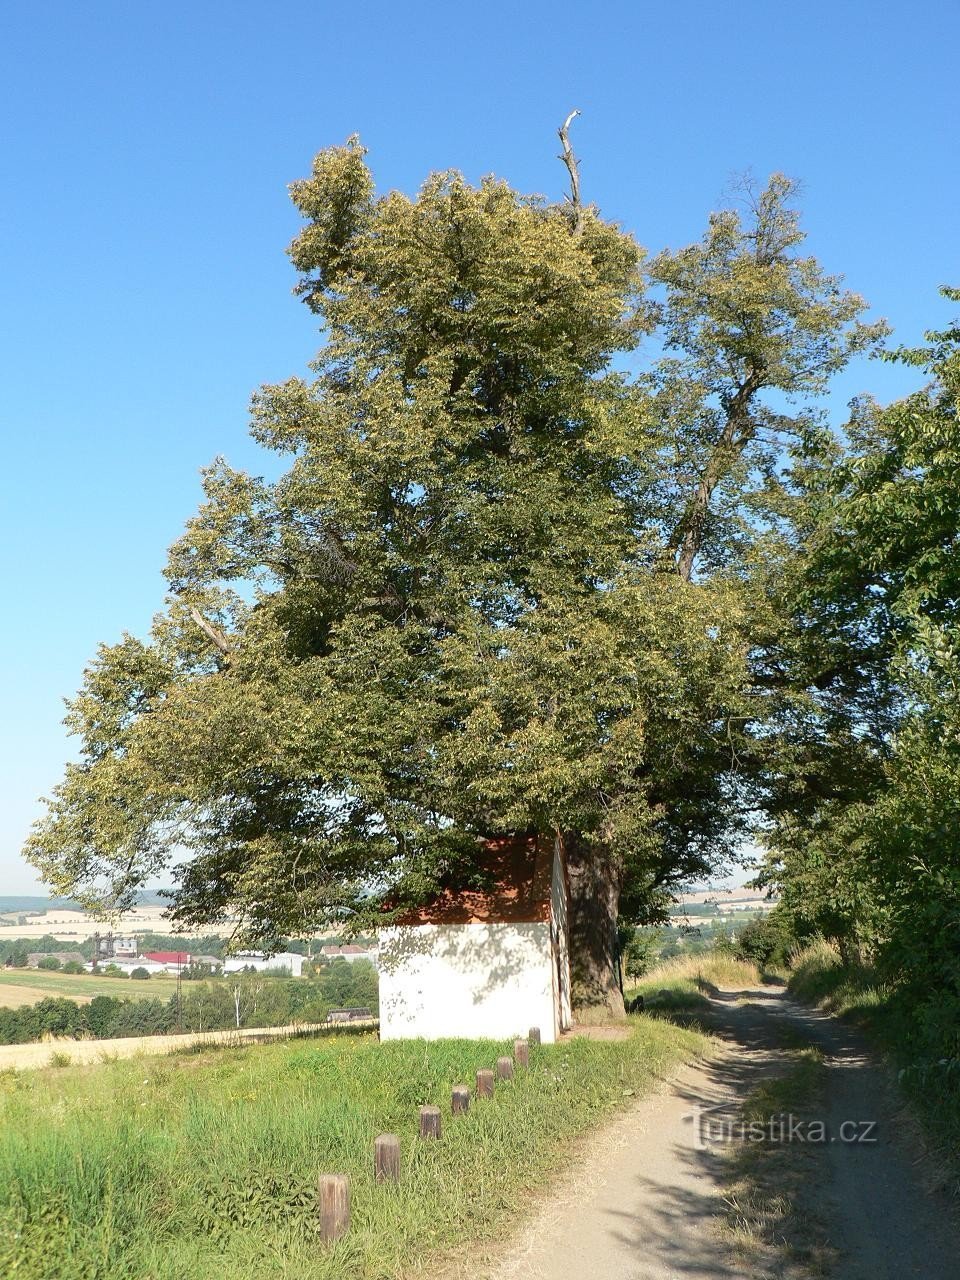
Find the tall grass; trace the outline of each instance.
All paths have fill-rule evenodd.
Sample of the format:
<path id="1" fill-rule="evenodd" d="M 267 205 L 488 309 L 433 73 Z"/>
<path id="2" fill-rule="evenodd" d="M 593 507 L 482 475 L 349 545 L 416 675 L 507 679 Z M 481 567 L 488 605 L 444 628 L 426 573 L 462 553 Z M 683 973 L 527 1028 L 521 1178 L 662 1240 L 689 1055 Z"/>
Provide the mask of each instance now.
<path id="1" fill-rule="evenodd" d="M 891 1008 L 893 989 L 881 980 L 874 969 L 869 966 L 844 964 L 836 947 L 821 937 L 801 948 L 792 958 L 788 986 L 791 994 L 806 1002 L 818 1004 L 831 1012 L 870 1023 L 875 1031 L 896 1039 L 896 1019 Z"/>
<path id="2" fill-rule="evenodd" d="M 552 1170 L 565 1143 L 669 1068 L 672 1063 L 703 1048 L 703 1038 L 673 1026 L 644 1019 L 628 1041 L 576 1041 L 534 1049 L 529 1070 L 497 1088 L 497 1096 L 455 1119 L 449 1115 L 449 1090 L 505 1051 L 500 1043 L 463 1041 L 378 1043 L 370 1039 L 268 1045 L 156 1060 L 113 1062 L 102 1066 L 5 1075 L 0 1080 L 0 1275 L 32 1280 L 260 1280 L 296 1276 L 300 1280 L 388 1280 L 422 1259 L 489 1233 Z M 353 1179 L 353 1224 L 348 1236 L 331 1248 L 320 1248 L 316 1235 L 315 1180 L 321 1171 L 347 1172 Z M 401 1140 L 403 1176 L 399 1186 L 376 1186 L 372 1174 L 372 1141 L 378 1132 L 396 1132 Z M 420 1140 L 415 1133 L 416 1107 L 429 1101 L 444 1108 L 444 1135 L 439 1143 Z"/>
<path id="3" fill-rule="evenodd" d="M 675 957 L 665 961 L 645 973 L 636 984 L 625 992 L 628 1001 L 638 995 L 642 996 L 647 1010 L 654 1012 L 660 1009 L 669 1012 L 695 1013 L 709 1010 L 707 994 L 722 987 L 740 989 L 758 986 L 762 980 L 760 972 L 754 963 L 737 959 L 730 954 L 714 951 Z"/>
<path id="4" fill-rule="evenodd" d="M 793 958 L 788 988 L 792 995 L 856 1022 L 875 1045 L 887 1053 L 897 1066 L 900 1086 L 916 1105 L 921 1120 L 933 1146 L 943 1152 L 945 1164 L 953 1170 L 953 1194 L 960 1195 L 960 1057 L 945 1056 L 936 1036 L 931 1037 L 923 1015 L 930 1002 L 936 1007 L 937 992 L 927 992 L 927 1005 L 919 1007 L 914 995 L 882 977 L 869 965 L 844 964 L 836 947 L 821 938 L 801 949 Z"/>
<path id="5" fill-rule="evenodd" d="M 670 982 L 703 980 L 717 986 L 757 986 L 761 981 L 760 971 L 753 962 L 738 959 L 726 952 L 713 950 L 704 953 L 679 956 L 663 962 L 643 976 L 640 986 L 651 986 L 659 983 L 666 987 Z"/>

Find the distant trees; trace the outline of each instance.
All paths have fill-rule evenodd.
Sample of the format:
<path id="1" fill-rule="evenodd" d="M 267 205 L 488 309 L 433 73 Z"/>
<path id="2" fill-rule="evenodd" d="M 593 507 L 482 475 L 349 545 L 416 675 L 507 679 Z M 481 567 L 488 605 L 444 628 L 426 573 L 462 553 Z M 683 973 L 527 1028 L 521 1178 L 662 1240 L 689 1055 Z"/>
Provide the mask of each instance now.
<path id="1" fill-rule="evenodd" d="M 0 963 L 12 967 L 25 967 L 27 963 L 27 957 L 30 952 L 54 952 L 63 949 L 63 941 L 50 935 L 46 935 L 38 939 L 8 938 L 0 939 Z"/>
<path id="2" fill-rule="evenodd" d="M 85 1008 L 75 1002 L 64 998 L 47 998 L 34 1005 L 11 1009 L 0 1009 L 0 1043 L 24 1043 L 39 1040 L 45 1035 L 76 1037 L 88 1031 Z"/>
<path id="3" fill-rule="evenodd" d="M 111 1021 L 122 1002 L 114 997 L 99 994 L 92 999 L 86 1010 L 87 1024 L 92 1035 L 96 1038 L 109 1038 Z"/>
<path id="4" fill-rule="evenodd" d="M 0 1009 L 0 1044 L 29 1043 L 48 1035 L 102 1039 L 167 1034 L 180 1028 L 188 1032 L 250 1027 L 322 1022 L 331 1008 L 348 1006 L 378 1009 L 378 982 L 376 968 L 367 960 L 351 962 L 338 957 L 311 979 L 269 978 L 261 974 L 237 974 L 230 980 L 215 979 L 196 982 L 181 990 L 179 1004 L 176 992 L 165 999 L 132 999 L 98 994 L 86 1006 L 65 998 L 52 998 L 15 1009 Z"/>

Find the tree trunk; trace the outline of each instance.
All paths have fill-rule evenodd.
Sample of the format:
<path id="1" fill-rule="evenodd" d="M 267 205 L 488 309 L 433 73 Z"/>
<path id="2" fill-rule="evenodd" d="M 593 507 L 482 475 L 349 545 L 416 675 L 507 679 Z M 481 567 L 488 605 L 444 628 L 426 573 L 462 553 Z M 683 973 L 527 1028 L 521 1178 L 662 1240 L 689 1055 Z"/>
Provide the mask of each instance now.
<path id="1" fill-rule="evenodd" d="M 604 846 L 589 843 L 576 833 L 567 832 L 564 837 L 570 896 L 570 949 L 573 1005 L 575 1020 L 595 1021 L 624 1016 L 624 1002 L 620 983 L 617 927 L 622 873 Z"/>

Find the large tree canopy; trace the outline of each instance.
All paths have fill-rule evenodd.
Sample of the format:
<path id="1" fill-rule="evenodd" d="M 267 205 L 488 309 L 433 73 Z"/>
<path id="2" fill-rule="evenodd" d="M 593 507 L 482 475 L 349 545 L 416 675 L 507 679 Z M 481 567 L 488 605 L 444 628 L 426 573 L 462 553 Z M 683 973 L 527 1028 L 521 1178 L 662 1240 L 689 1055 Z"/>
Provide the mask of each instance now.
<path id="1" fill-rule="evenodd" d="M 865 702 L 846 701 L 865 767 L 837 780 L 838 785 L 809 790 L 805 804 L 787 807 L 770 834 L 770 858 L 765 877 L 781 891 L 786 911 L 803 927 L 817 929 L 835 939 L 848 957 L 874 960 L 904 989 L 925 1050 L 939 1057 L 960 1050 L 960 622 L 960 327 L 930 334 L 927 348 L 894 352 L 890 357 L 919 368 L 930 380 L 925 388 L 887 407 L 863 400 L 849 424 L 849 454 L 823 481 L 823 498 L 800 579 L 805 610 L 821 619 L 821 631 L 837 630 L 846 650 L 865 664 L 861 693 L 883 695 L 885 732 L 872 732 Z M 838 720 L 829 739 L 817 748 L 823 758 L 836 745 Z M 946 296 L 960 302 L 960 291 L 947 289 Z"/>
<path id="2" fill-rule="evenodd" d="M 636 241 L 590 208 L 522 196 L 493 178 L 474 188 L 457 173 L 434 174 L 415 197 L 376 193 L 362 147 L 354 140 L 320 154 L 291 196 L 307 223 L 290 248 L 302 297 L 320 321 L 325 342 L 309 379 L 262 388 L 253 401 L 253 434 L 266 448 L 291 457 L 287 473 L 271 484 L 216 462 L 203 477 L 207 499 L 169 555 L 170 597 L 149 638 L 102 647 L 68 716 L 82 746 L 30 841 L 29 856 L 57 889 L 123 904 L 145 879 L 178 861 L 174 909 L 185 924 L 238 913 L 247 939 L 270 939 L 334 920 L 367 921 L 379 910 L 482 875 L 481 838 L 509 831 L 566 832 L 570 852 L 581 998 L 616 1002 L 613 951 L 618 910 L 643 919 L 664 889 L 715 864 L 739 833 L 765 702 L 757 693 L 757 656 L 778 632 L 778 583 L 794 550 L 799 471 L 822 464 L 824 434 L 811 405 L 831 374 L 877 334 L 858 320 L 864 304 L 797 251 L 802 241 L 787 180 L 776 178 L 741 211 L 715 215 L 701 244 L 645 262 Z M 624 372 L 641 337 L 657 325 L 663 357 L 633 378 Z"/>

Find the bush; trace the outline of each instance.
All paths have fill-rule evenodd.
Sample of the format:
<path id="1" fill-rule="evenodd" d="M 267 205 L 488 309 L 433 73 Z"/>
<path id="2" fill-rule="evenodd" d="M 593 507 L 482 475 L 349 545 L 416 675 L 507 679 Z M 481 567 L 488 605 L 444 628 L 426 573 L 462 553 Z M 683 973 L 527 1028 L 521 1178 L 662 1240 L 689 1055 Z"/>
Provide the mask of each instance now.
<path id="1" fill-rule="evenodd" d="M 728 927 L 723 925 L 718 927 L 714 934 L 713 945 L 713 949 L 718 955 L 731 957 L 735 956 L 736 950 L 736 945 Z"/>
<path id="2" fill-rule="evenodd" d="M 61 961 L 57 956 L 53 955 L 42 956 L 37 965 L 38 969 L 48 971 L 55 971 L 61 969 Z"/>
<path id="3" fill-rule="evenodd" d="M 661 954 L 663 932 L 655 928 L 636 928 L 623 946 L 623 968 L 624 978 L 629 981 L 635 981 L 643 976 Z"/>
<path id="4" fill-rule="evenodd" d="M 86 973 L 84 967 L 79 961 L 69 961 L 62 965 L 61 973 L 74 975 Z"/>
<path id="5" fill-rule="evenodd" d="M 131 971 L 130 978 L 134 980 L 147 980 L 150 978 L 150 974 L 148 970 L 140 966 L 138 966 Z"/>
<path id="6" fill-rule="evenodd" d="M 768 914 L 750 922 L 741 929 L 736 941 L 735 954 L 738 959 L 753 962 L 761 968 L 786 968 L 801 941 L 796 930 L 793 918 L 786 912 L 777 907 Z"/>

